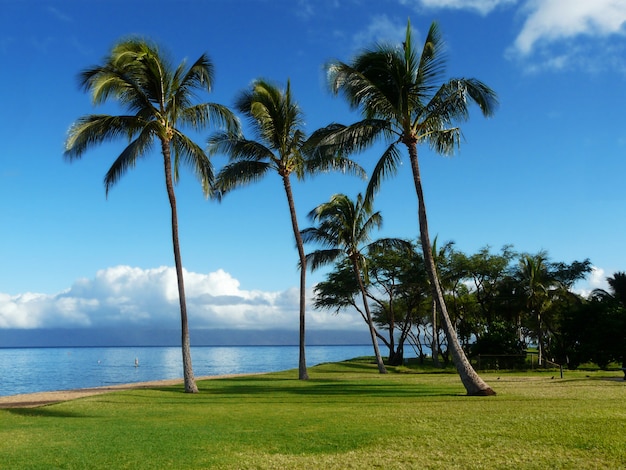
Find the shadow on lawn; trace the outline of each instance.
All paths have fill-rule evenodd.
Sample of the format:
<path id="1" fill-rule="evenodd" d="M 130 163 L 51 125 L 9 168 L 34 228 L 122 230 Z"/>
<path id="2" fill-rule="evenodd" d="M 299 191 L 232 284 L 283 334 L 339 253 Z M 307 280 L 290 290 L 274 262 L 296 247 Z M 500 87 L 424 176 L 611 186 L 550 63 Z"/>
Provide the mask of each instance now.
<path id="1" fill-rule="evenodd" d="M 49 405 L 44 406 L 27 408 L 9 408 L 5 409 L 6 412 L 20 416 L 31 417 L 66 418 L 83 418 L 87 417 L 86 415 L 79 413 L 58 409 Z"/>
<path id="2" fill-rule="evenodd" d="M 446 397 L 464 395 L 453 391 L 455 388 L 448 385 L 437 386 L 393 380 L 399 375 L 406 377 L 406 373 L 397 374 L 390 370 L 390 375 L 378 375 L 375 363 L 367 358 L 357 358 L 339 363 L 323 363 L 310 368 L 311 373 L 323 376 L 302 381 L 292 376 L 287 377 L 282 373 L 266 375 L 247 376 L 214 380 L 198 381 L 201 395 L 219 396 L 258 397 L 302 396 L 335 398 L 355 396 L 360 399 L 368 397 L 375 398 Z M 151 389 L 166 392 L 186 393 L 179 385 L 174 387 L 160 387 Z M 361 373 L 372 372 L 372 378 L 361 376 Z M 359 376 L 353 379 L 350 375 L 356 372 Z"/>
<path id="3" fill-rule="evenodd" d="M 318 397 L 356 397 L 360 399 L 368 397 L 373 398 L 395 398 L 456 396 L 457 394 L 451 393 L 449 388 L 443 388 L 435 389 L 431 387 L 421 387 L 417 385 L 411 387 L 400 385 L 396 383 L 348 383 L 340 381 L 331 381 L 327 380 L 319 381 L 312 379 L 302 386 L 294 386 L 282 380 L 277 383 L 272 381 L 252 383 L 223 385 L 218 387 L 202 388 L 202 393 L 227 395 L 270 396 L 292 395 Z"/>

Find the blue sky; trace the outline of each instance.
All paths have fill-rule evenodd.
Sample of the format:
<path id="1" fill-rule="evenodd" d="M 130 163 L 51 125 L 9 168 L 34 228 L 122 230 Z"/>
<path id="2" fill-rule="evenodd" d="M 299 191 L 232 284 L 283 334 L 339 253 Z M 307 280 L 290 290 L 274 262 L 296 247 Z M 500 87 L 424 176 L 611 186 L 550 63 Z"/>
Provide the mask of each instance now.
<path id="1" fill-rule="evenodd" d="M 116 112 L 114 106 L 94 110 L 89 97 L 77 87 L 77 73 L 100 62 L 117 40 L 134 34 L 156 41 L 175 63 L 207 53 L 216 67 L 215 90 L 202 99 L 228 105 L 254 78 L 263 77 L 284 85 L 288 79 L 305 115 L 309 133 L 333 121 L 348 123 L 357 119 L 342 99 L 331 96 L 326 87 L 323 66 L 330 59 L 350 60 L 360 49 L 379 41 L 401 42 L 409 16 L 419 45 L 432 20 L 438 20 L 447 44 L 448 76 L 477 77 L 497 91 L 501 105 L 493 117 L 485 120 L 475 108 L 469 122 L 462 124 L 464 141 L 456 157 L 444 158 L 419 148 L 431 234 L 442 240 L 454 240 L 458 249 L 471 253 L 489 244 L 496 251 L 506 243 L 528 253 L 546 249 L 554 262 L 590 259 L 596 270 L 579 289 L 602 287 L 604 277 L 626 268 L 624 245 L 626 229 L 626 128 L 623 121 L 626 101 L 626 0 L 366 0 L 131 1 L 3 1 L 0 25 L 2 164 L 0 168 L 0 208 L 3 224 L 0 252 L 0 328 L 105 327 L 172 327 L 178 324 L 169 217 L 160 155 L 156 153 L 143 160 L 114 187 L 106 200 L 102 181 L 106 171 L 125 143 L 115 142 L 91 151 L 71 165 L 61 157 L 67 129 L 77 117 L 96 111 Z M 220 204 L 205 200 L 194 176 L 184 171 L 177 187 L 181 243 L 192 327 L 272 328 L 297 326 L 297 260 L 284 193 L 277 176 L 231 194 Z M 384 184 L 375 204 L 385 220 L 381 236 L 415 238 L 418 232 L 415 195 L 406 161 L 395 178 Z M 305 214 L 338 191 L 354 197 L 367 183 L 344 175 L 323 175 L 295 185 L 295 200 L 302 228 L 308 226 Z M 363 329 L 361 318 L 348 313 L 337 316 L 308 309 L 310 329 Z M 377 147 L 357 157 L 368 171 L 381 153 Z M 203 146 L 211 130 L 194 137 Z M 309 276 L 311 286 L 322 278 L 322 273 Z M 226 159 L 215 156 L 217 170 Z"/>

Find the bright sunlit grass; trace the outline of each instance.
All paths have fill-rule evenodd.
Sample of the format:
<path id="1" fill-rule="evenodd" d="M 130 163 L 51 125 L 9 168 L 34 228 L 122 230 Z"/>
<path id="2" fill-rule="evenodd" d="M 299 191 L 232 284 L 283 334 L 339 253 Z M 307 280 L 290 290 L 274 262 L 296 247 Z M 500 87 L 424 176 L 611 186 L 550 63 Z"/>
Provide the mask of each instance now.
<path id="1" fill-rule="evenodd" d="M 353 361 L 310 368 L 311 381 L 298 381 L 295 371 L 201 382 L 199 395 L 184 394 L 182 387 L 117 392 L 33 409 L 0 410 L 0 467 L 8 469 L 167 468 L 511 468 L 626 468 L 626 384 L 616 372 L 566 372 L 563 379 L 544 372 L 484 374 L 484 378 L 499 394 L 494 397 L 466 397 L 458 377 L 452 373 L 392 373 L 381 377 L 372 363 Z"/>

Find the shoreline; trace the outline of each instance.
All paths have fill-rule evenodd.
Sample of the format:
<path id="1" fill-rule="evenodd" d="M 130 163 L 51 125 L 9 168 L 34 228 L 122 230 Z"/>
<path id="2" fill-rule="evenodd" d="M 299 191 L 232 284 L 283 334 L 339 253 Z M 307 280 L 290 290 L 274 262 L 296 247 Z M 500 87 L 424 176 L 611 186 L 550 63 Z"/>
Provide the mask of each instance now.
<path id="1" fill-rule="evenodd" d="M 140 389 L 147 389 L 155 387 L 176 385 L 185 383 L 183 378 L 171 379 L 104 386 L 67 390 L 38 392 L 5 396 L 0 396 L 0 409 L 21 408 L 33 408 L 95 395 L 99 395 L 117 391 Z M 265 372 L 252 373 L 231 374 L 197 377 L 196 381 L 220 379 L 264 374 Z"/>

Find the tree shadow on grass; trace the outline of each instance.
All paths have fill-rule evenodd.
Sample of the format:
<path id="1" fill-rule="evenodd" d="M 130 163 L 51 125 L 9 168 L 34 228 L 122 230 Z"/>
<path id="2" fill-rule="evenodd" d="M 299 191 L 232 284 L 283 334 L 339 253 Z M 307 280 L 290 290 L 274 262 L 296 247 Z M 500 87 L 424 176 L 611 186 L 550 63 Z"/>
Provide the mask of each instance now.
<path id="1" fill-rule="evenodd" d="M 57 409 L 51 405 L 42 406 L 29 408 L 9 408 L 5 410 L 12 414 L 27 417 L 36 417 L 59 418 L 83 418 L 87 417 L 86 415 L 79 413 L 62 409 Z"/>
<path id="2" fill-rule="evenodd" d="M 431 397 L 445 397 L 458 396 L 464 394 L 452 392 L 450 386 L 438 386 L 414 384 L 399 384 L 395 382 L 387 381 L 372 382 L 368 381 L 350 381 L 335 379 L 311 379 L 304 381 L 293 379 L 276 378 L 260 376 L 247 378 L 203 381 L 199 381 L 200 394 L 206 396 L 245 397 L 249 399 L 260 398 L 267 398 L 278 399 L 282 396 L 295 396 L 332 399 L 342 397 L 382 399 Z M 180 387 L 163 387 L 152 389 L 164 392 L 185 394 L 184 389 Z"/>

